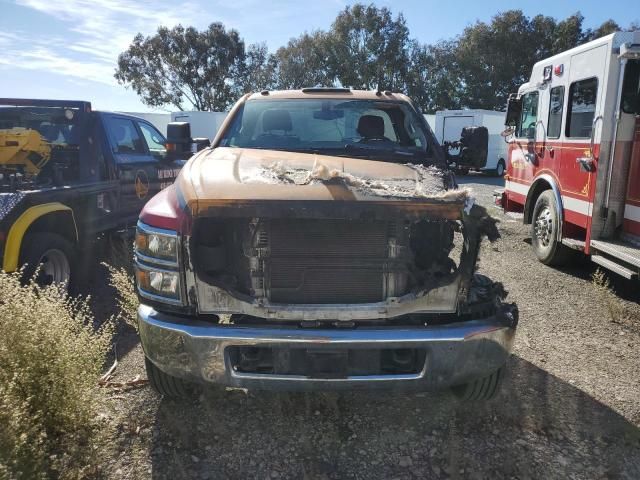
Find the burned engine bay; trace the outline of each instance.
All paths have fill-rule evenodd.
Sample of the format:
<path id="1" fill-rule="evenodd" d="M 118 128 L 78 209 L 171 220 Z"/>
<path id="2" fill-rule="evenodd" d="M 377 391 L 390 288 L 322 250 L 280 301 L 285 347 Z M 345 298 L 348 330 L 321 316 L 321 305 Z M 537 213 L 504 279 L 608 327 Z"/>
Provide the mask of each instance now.
<path id="1" fill-rule="evenodd" d="M 194 219 L 191 237 L 187 240 L 189 261 L 194 279 L 189 293 L 201 313 L 228 313 L 237 319 L 297 321 L 364 321 L 425 322 L 424 315 L 451 320 L 451 316 L 463 317 L 478 308 L 485 309 L 505 295 L 501 285 L 479 279 L 475 272 L 480 241 L 486 235 L 492 242 L 499 237 L 495 222 L 481 206 L 475 205 L 469 191 L 455 188 L 450 175 L 436 169 L 412 166 L 421 180 L 412 192 L 404 179 L 383 183 L 342 174 L 317 165 L 305 172 L 297 172 L 275 165 L 256 177 L 257 181 L 302 185 L 321 183 L 330 187 L 349 189 L 373 197 L 374 201 L 355 201 L 317 202 L 304 200 L 268 202 L 211 208 Z"/>

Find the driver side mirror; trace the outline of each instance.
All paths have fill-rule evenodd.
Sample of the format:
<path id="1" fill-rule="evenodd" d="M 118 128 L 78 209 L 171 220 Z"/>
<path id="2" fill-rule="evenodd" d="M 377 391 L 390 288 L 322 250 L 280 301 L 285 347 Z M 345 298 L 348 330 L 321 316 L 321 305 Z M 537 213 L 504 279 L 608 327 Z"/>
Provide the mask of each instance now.
<path id="1" fill-rule="evenodd" d="M 190 122 L 172 122 L 167 125 L 167 134 L 166 147 L 168 156 L 171 160 L 176 159 L 188 159 L 194 151 L 192 145 L 195 145 L 195 151 L 199 151 L 210 146 L 210 142 L 208 138 L 191 138 Z"/>
<path id="2" fill-rule="evenodd" d="M 505 117 L 505 126 L 510 127 L 517 127 L 519 122 L 522 110 L 522 99 L 517 97 L 512 94 L 508 99 L 506 116 Z"/>
<path id="3" fill-rule="evenodd" d="M 190 152 L 191 138 L 190 124 L 187 122 L 170 122 L 167 126 L 167 137 L 166 142 L 167 152 L 173 152 L 177 154 L 188 152 Z"/>

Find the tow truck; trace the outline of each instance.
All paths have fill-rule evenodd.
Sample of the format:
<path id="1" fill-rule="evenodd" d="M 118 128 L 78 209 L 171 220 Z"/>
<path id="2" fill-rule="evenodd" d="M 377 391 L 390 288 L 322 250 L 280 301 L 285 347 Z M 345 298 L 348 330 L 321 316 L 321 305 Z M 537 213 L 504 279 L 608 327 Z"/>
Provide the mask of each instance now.
<path id="1" fill-rule="evenodd" d="M 508 101 L 505 136 L 508 142 L 508 164 L 504 190 L 496 192 L 496 202 L 508 212 L 523 212 L 524 224 L 531 224 L 532 247 L 539 260 L 547 265 L 558 265 L 568 262 L 577 251 L 589 255 L 593 262 L 628 279 L 637 279 L 640 272 L 640 31 L 614 33 L 538 62 L 534 65 L 530 79 Z"/>
<path id="2" fill-rule="evenodd" d="M 44 284 L 55 282 L 71 288 L 77 283 L 82 259 L 86 257 L 99 234 L 125 230 L 136 225 L 139 212 L 146 202 L 165 186 L 172 183 L 190 152 L 183 152 L 182 144 L 167 151 L 165 137 L 150 123 L 133 116 L 117 113 L 93 111 L 89 102 L 81 101 L 0 98 L 0 251 L 1 269 L 5 272 L 13 272 L 24 267 L 23 274 L 28 278 L 38 271 L 38 282 Z M 169 127 L 184 130 L 185 126 L 178 124 Z"/>

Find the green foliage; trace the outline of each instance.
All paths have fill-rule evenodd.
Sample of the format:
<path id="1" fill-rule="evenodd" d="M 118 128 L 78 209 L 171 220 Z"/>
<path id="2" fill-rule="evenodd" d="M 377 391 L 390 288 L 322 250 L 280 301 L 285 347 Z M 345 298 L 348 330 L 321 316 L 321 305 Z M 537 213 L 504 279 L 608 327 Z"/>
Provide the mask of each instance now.
<path id="1" fill-rule="evenodd" d="M 242 94 L 260 90 L 274 88 L 276 63 L 274 57 L 270 55 L 265 44 L 253 44 L 248 47 L 243 61 L 239 65 L 239 71 L 235 85 L 235 99 Z"/>
<path id="2" fill-rule="evenodd" d="M 390 10 L 385 7 L 380 8 L 370 5 L 355 4 L 351 7 L 347 7 L 337 16 L 327 37 L 327 46 L 329 50 L 329 64 L 331 73 L 342 85 L 357 89 L 376 89 L 397 91 L 404 88 L 408 63 L 409 32 L 404 18 L 401 13 L 394 19 Z"/>
<path id="3" fill-rule="evenodd" d="M 411 38 L 403 14 L 394 17 L 389 8 L 355 3 L 341 11 L 328 30 L 304 33 L 270 55 L 264 45 L 253 45 L 246 49 L 236 30 L 226 31 L 220 23 L 214 23 L 204 32 L 178 26 L 171 30 L 161 27 L 156 36 L 144 38 L 139 34 L 127 51 L 120 55 L 116 77 L 121 83 L 131 86 L 149 106 L 173 105 L 181 109 L 186 102 L 198 110 L 224 110 L 243 93 L 269 88 L 281 89 L 339 85 L 360 89 L 386 89 L 408 93 L 424 111 L 432 112 L 444 108 L 482 108 L 502 110 L 509 95 L 528 79 L 533 64 L 542 59 L 620 29 L 616 22 L 608 19 L 595 29 L 584 29 L 583 16 L 578 12 L 562 20 L 542 15 L 527 17 L 520 9 L 498 13 L 488 22 L 478 22 L 469 26 L 458 36 L 432 45 L 424 45 Z M 629 29 L 639 28 L 632 24 Z"/>
<path id="4" fill-rule="evenodd" d="M 311 86 L 332 86 L 334 82 L 329 70 L 329 58 L 328 35 L 323 32 L 315 32 L 311 34 L 306 33 L 297 38 L 290 40 L 286 46 L 278 49 L 273 56 L 273 60 L 275 67 L 274 77 L 275 88 L 284 89 L 298 89 Z"/>
<path id="5" fill-rule="evenodd" d="M 237 79 L 245 58 L 245 47 L 236 30 L 227 31 L 221 23 L 212 23 L 205 31 L 199 31 L 192 27 L 185 28 L 179 25 L 171 29 L 160 27 L 156 35 L 146 38 L 138 34 L 128 49 L 119 56 L 115 77 L 120 83 L 131 86 L 147 105 L 157 107 L 170 104 L 181 110 L 185 101 L 197 110 L 225 110 L 235 99 L 233 84 Z"/>
<path id="6" fill-rule="evenodd" d="M 561 21 L 557 21 L 551 17 L 540 15 L 530 18 L 524 15 L 521 10 L 512 10 L 496 14 L 489 23 L 479 22 L 466 28 L 463 32 L 450 46 L 452 54 L 456 59 L 456 71 L 452 73 L 458 77 L 459 84 L 464 85 L 461 94 L 461 107 L 503 110 L 510 93 L 516 92 L 519 86 L 528 80 L 533 64 L 543 59 L 620 29 L 613 20 L 608 20 L 595 30 L 583 30 L 584 17 L 578 12 Z"/>
<path id="7" fill-rule="evenodd" d="M 443 109 L 459 109 L 463 104 L 464 85 L 459 81 L 460 74 L 458 60 L 455 54 L 455 42 L 450 41 L 441 41 L 434 45 L 423 45 L 414 41 L 409 55 L 410 63 L 407 70 L 406 93 L 425 111 L 432 112 Z"/>
<path id="8" fill-rule="evenodd" d="M 70 299 L 54 287 L 41 288 L 33 284 L 21 286 L 19 274 L 2 274 L 0 276 L 0 478 L 34 479 L 39 478 L 83 478 L 95 474 L 95 449 L 101 440 L 100 415 L 105 406 L 103 394 L 97 384 L 112 337 L 111 321 L 97 331 L 93 328 L 93 320 L 86 299 Z"/>

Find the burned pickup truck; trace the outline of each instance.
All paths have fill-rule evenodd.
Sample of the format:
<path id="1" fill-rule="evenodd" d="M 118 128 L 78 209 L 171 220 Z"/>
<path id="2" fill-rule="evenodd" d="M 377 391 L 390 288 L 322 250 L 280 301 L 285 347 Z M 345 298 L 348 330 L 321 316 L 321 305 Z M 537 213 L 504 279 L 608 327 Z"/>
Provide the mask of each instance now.
<path id="1" fill-rule="evenodd" d="M 444 155 L 428 126 L 409 98 L 399 94 L 332 89 L 305 89 L 301 91 L 263 92 L 243 97 L 231 111 L 212 145 L 191 158 L 173 185 L 152 198 L 141 213 L 137 229 L 135 256 L 137 286 L 141 302 L 138 321 L 150 384 L 162 394 L 176 397 L 186 394 L 194 383 L 215 383 L 233 387 L 294 390 L 354 388 L 433 389 L 449 387 L 466 399 L 489 399 L 495 394 L 515 333 L 518 318 L 516 306 L 504 303 L 505 292 L 501 285 L 475 273 L 481 238 L 497 239 L 496 222 L 474 201 L 469 191 L 456 188 L 452 174 L 446 170 Z"/>

